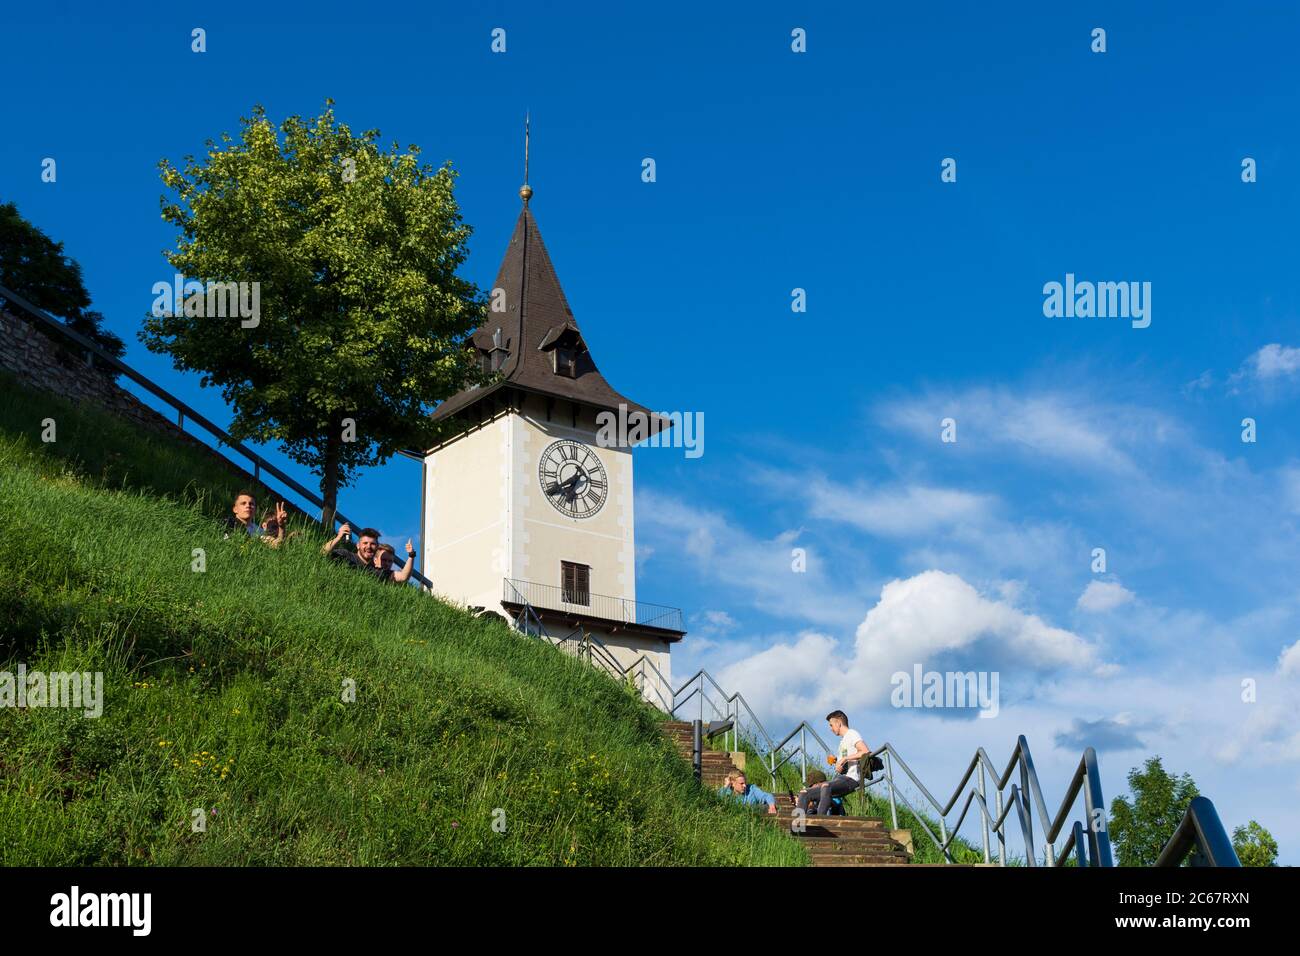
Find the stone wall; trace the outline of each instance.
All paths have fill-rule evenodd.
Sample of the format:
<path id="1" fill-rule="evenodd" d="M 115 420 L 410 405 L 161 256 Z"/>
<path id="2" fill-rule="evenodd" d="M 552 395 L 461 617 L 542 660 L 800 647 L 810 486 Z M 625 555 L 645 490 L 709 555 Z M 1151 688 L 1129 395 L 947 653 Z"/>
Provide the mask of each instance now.
<path id="1" fill-rule="evenodd" d="M 219 452 L 178 428 L 175 420 L 155 411 L 116 383 L 112 376 L 88 365 L 73 342 L 65 349 L 17 315 L 0 309 L 0 368 L 32 386 L 78 402 L 86 403 L 154 432 L 187 442 L 211 457 L 254 491 L 257 484 L 250 474 Z M 261 484 L 260 501 L 267 501 L 276 494 L 275 490 Z M 288 510 L 302 515 L 302 510 L 286 500 Z"/>
<path id="2" fill-rule="evenodd" d="M 154 431 L 161 431 L 174 435 L 180 433 L 173 422 L 147 406 L 113 381 L 112 377 L 86 365 L 85 356 L 72 351 L 76 346 L 69 341 L 67 349 L 60 349 L 53 340 L 10 312 L 0 311 L 0 367 L 30 385 L 76 401 L 86 402 Z"/>

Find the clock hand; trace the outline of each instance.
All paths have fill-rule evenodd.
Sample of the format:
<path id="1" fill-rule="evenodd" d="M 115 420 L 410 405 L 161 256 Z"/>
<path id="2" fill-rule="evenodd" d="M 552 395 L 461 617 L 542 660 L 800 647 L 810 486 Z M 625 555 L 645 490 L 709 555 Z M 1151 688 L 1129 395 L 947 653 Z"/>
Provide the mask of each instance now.
<path id="1" fill-rule="evenodd" d="M 565 480 L 566 481 L 553 483 L 547 490 L 547 494 L 554 494 L 560 491 L 568 492 L 573 484 L 581 477 L 584 477 L 580 472 Z"/>

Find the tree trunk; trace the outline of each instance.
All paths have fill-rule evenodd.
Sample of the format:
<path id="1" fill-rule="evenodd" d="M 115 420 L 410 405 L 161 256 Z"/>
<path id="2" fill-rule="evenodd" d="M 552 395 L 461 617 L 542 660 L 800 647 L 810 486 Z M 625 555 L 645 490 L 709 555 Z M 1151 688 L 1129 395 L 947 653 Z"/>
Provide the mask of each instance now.
<path id="1" fill-rule="evenodd" d="M 332 427 L 327 434 L 321 488 L 323 503 L 321 521 L 327 533 L 332 534 L 334 530 L 334 519 L 337 508 L 337 499 L 339 483 L 339 467 L 342 435 L 338 429 Z"/>

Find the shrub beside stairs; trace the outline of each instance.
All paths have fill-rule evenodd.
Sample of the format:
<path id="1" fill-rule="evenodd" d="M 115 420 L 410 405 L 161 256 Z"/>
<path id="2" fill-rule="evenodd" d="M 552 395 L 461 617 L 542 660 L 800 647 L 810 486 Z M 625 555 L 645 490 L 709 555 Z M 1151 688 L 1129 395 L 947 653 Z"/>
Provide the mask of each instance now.
<path id="1" fill-rule="evenodd" d="M 765 815 L 768 819 L 789 833 L 807 849 L 813 866 L 890 866 L 913 865 L 905 847 L 891 837 L 891 832 L 882 817 L 831 817 L 807 816 L 803 833 L 792 832 L 793 810 L 778 794 L 778 813 Z M 721 787 L 727 774 L 736 770 L 728 753 L 705 749 L 702 755 L 702 786 L 712 790 Z M 692 756 L 693 739 L 692 723 L 684 721 L 668 721 L 660 725 L 688 764 Z"/>

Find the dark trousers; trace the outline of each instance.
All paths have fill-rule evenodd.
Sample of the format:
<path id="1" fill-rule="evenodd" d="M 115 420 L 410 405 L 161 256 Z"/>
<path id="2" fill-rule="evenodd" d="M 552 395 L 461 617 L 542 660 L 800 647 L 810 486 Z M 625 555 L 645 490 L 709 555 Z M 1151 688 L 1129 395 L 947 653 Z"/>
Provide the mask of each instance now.
<path id="1" fill-rule="evenodd" d="M 818 803 L 815 813 L 824 816 L 830 813 L 832 799 L 836 797 L 842 797 L 858 789 L 859 783 L 846 775 L 840 775 L 832 779 L 829 783 L 820 785 L 814 790 L 810 789 L 800 794 L 797 799 L 797 807 L 807 813 L 809 799 L 815 792 L 818 797 Z"/>

